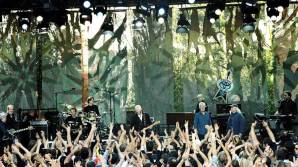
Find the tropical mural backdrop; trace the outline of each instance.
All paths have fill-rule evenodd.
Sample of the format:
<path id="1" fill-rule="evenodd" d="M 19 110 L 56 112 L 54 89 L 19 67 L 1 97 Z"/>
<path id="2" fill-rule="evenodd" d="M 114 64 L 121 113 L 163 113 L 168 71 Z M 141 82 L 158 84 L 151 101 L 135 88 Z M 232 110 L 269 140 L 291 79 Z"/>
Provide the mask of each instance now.
<path id="1" fill-rule="evenodd" d="M 68 14 L 69 21 L 63 30 L 51 25 L 48 34 L 40 34 L 35 31 L 36 23 L 32 24 L 28 32 L 18 32 L 18 23 L 15 15 L 9 15 L 1 25 L 0 60 L 0 99 L 1 109 L 5 110 L 7 104 L 14 104 L 16 108 L 36 108 L 37 90 L 36 78 L 37 74 L 37 38 L 43 38 L 42 49 L 42 108 L 51 108 L 56 106 L 56 96 L 59 111 L 65 111 L 68 105 L 75 105 L 80 109 L 82 105 L 83 70 L 82 65 L 82 41 L 87 37 L 88 61 L 88 94 L 95 97 L 96 102 L 104 116 L 105 120 L 109 120 L 109 107 L 115 108 L 116 122 L 126 122 L 126 111 L 131 109 L 135 104 L 141 104 L 145 111 L 164 123 L 166 112 L 190 112 L 194 110 L 198 99 L 204 99 L 209 105 L 211 112 L 216 112 L 216 104 L 237 102 L 241 104 L 242 111 L 249 115 L 256 112 L 275 112 L 277 103 L 283 90 L 290 90 L 297 102 L 298 86 L 298 54 L 297 49 L 298 22 L 297 18 L 298 7 L 292 4 L 288 9 L 284 11 L 280 20 L 274 23 L 266 16 L 265 6 L 261 6 L 261 11 L 257 18 L 256 29 L 254 33 L 245 33 L 241 28 L 242 22 L 240 8 L 236 6 L 228 7 L 215 24 L 211 24 L 206 17 L 204 8 L 190 8 L 183 11 L 191 23 L 189 34 L 183 35 L 175 33 L 180 12 L 179 6 L 169 9 L 169 16 L 165 24 L 159 25 L 154 16 L 146 17 L 146 25 L 141 29 L 134 29 L 132 23 L 135 11 L 131 10 L 109 13 L 104 17 L 94 16 L 91 25 L 80 25 L 79 16 L 76 12 Z M 227 78 L 228 71 L 230 71 L 229 79 L 233 82 L 233 88 L 227 95 L 227 101 L 214 97 L 218 90 L 216 81 Z M 112 17 L 114 25 L 114 36 L 104 35 L 101 26 L 104 20 Z"/>

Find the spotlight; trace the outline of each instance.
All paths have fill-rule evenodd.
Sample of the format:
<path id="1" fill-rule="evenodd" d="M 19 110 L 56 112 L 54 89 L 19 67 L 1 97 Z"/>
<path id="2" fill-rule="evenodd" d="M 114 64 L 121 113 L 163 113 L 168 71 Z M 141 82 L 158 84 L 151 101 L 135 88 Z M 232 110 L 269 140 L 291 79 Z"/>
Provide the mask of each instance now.
<path id="1" fill-rule="evenodd" d="M 20 27 L 22 32 L 25 32 L 29 29 L 30 25 L 30 21 L 29 17 L 20 17 L 19 20 L 19 27 Z"/>
<path id="2" fill-rule="evenodd" d="M 221 9 L 217 8 L 215 4 L 208 4 L 206 7 L 206 12 L 208 20 L 209 18 L 210 23 L 214 24 L 215 23 L 218 18 L 219 20 L 219 16 L 221 13 Z"/>
<path id="3" fill-rule="evenodd" d="M 243 0 L 241 6 L 241 10 L 243 14 L 243 23 L 242 27 L 244 32 L 253 32 L 255 29 L 255 23 L 256 21 L 254 17 L 252 16 L 258 14 L 259 10 L 259 7 L 256 1 L 257 0 Z"/>
<path id="4" fill-rule="evenodd" d="M 140 16 L 136 17 L 133 21 L 133 27 L 134 29 L 138 29 L 142 28 L 145 23 L 145 19 L 144 21 L 143 17 Z"/>
<path id="5" fill-rule="evenodd" d="M 80 11 L 81 12 L 80 17 L 80 22 L 81 24 L 85 24 L 86 21 L 92 22 L 92 13 L 91 9 L 83 8 L 81 8 Z"/>
<path id="6" fill-rule="evenodd" d="M 242 28 L 244 32 L 254 32 L 255 28 L 255 24 L 256 20 L 250 15 L 244 15 Z"/>
<path id="7" fill-rule="evenodd" d="M 42 22 L 43 20 L 43 16 L 39 15 L 40 16 L 37 16 L 36 20 L 37 18 L 37 22 Z"/>
<path id="8" fill-rule="evenodd" d="M 159 24 L 163 24 L 167 18 L 168 12 L 168 6 L 164 5 L 158 5 L 160 6 L 156 6 L 156 11 L 155 9 L 156 13 L 156 16 Z"/>
<path id="9" fill-rule="evenodd" d="M 189 28 L 190 24 L 183 13 L 182 14 L 181 12 L 180 17 L 178 21 L 177 26 L 176 33 L 182 33 L 180 34 L 184 33 L 188 33 L 189 32 Z"/>
<path id="10" fill-rule="evenodd" d="M 151 12 L 151 9 L 149 5 L 145 4 L 139 4 L 141 5 L 137 5 L 136 10 L 137 12 L 145 16 L 150 16 Z"/>
<path id="11" fill-rule="evenodd" d="M 195 0 L 188 0 L 188 3 L 192 4 L 195 3 Z"/>
<path id="12" fill-rule="evenodd" d="M 259 11 L 259 7 L 256 1 L 257 0 L 243 0 L 241 6 L 241 10 L 243 14 L 257 14 Z"/>
<path id="13" fill-rule="evenodd" d="M 107 11 L 106 7 L 101 6 L 97 6 L 94 11 L 95 14 L 99 17 L 103 17 L 104 15 L 104 13 L 105 15 Z"/>
<path id="14" fill-rule="evenodd" d="M 278 16 L 279 16 L 279 12 L 276 8 L 272 8 L 268 7 L 266 8 L 267 14 L 267 16 L 271 18 L 270 19 L 273 21 L 276 21 Z"/>
<path id="15" fill-rule="evenodd" d="M 113 21 L 112 23 L 112 17 L 109 17 L 103 24 L 101 28 L 102 30 L 104 35 L 113 36 L 114 34 L 113 30 L 114 31 Z"/>
<path id="16" fill-rule="evenodd" d="M 83 3 L 83 7 L 86 8 L 90 8 L 91 6 L 91 2 L 88 0 L 84 0 Z"/>

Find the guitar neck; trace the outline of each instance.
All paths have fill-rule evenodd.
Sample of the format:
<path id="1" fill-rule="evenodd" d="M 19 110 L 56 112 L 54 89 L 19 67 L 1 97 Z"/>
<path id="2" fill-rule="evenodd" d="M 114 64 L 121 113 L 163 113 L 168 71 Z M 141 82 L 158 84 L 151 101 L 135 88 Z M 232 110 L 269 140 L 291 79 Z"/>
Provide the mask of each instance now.
<path id="1" fill-rule="evenodd" d="M 29 127 L 27 128 L 16 130 L 11 131 L 12 134 L 18 133 L 29 130 L 30 128 Z"/>

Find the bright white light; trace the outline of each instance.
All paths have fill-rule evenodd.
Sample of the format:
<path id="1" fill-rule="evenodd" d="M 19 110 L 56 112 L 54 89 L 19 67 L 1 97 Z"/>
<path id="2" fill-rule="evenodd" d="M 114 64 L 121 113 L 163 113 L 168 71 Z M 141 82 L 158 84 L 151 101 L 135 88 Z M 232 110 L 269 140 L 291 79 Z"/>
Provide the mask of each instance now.
<path id="1" fill-rule="evenodd" d="M 25 24 L 21 24 L 23 25 L 21 26 L 23 30 L 27 30 L 28 28 L 28 24 L 24 23 Z"/>
<path id="2" fill-rule="evenodd" d="M 66 28 L 65 24 L 64 26 L 63 24 L 60 28 L 61 30 L 65 30 Z"/>
<path id="3" fill-rule="evenodd" d="M 283 12 L 284 8 L 282 6 L 278 6 L 277 10 L 280 12 Z"/>
<path id="4" fill-rule="evenodd" d="M 215 18 L 210 18 L 210 23 L 214 24 L 215 22 Z"/>
<path id="5" fill-rule="evenodd" d="M 42 22 L 43 21 L 43 17 L 40 15 L 41 16 L 37 16 L 37 18 L 36 18 L 38 22 Z"/>
<path id="6" fill-rule="evenodd" d="M 161 24 L 163 24 L 165 20 L 164 19 L 163 17 L 159 17 L 158 19 L 158 23 Z"/>
<path id="7" fill-rule="evenodd" d="M 196 0 L 188 0 L 188 3 L 193 4 L 195 1 Z"/>
<path id="8" fill-rule="evenodd" d="M 164 8 L 160 8 L 159 10 L 158 8 L 158 15 L 160 16 L 165 15 L 165 9 Z"/>
<path id="9" fill-rule="evenodd" d="M 270 17 L 271 21 L 276 21 L 277 19 L 277 17 L 273 15 L 273 16 Z"/>
<path id="10" fill-rule="evenodd" d="M 97 15 L 98 18 L 102 18 L 104 16 L 102 12 L 98 12 Z"/>
<path id="11" fill-rule="evenodd" d="M 219 16 L 219 14 L 220 16 L 222 12 L 221 9 L 216 9 L 215 12 L 215 14 Z"/>
<path id="12" fill-rule="evenodd" d="M 83 6 L 86 8 L 90 8 L 91 4 L 90 1 L 86 0 L 88 1 L 84 1 Z"/>
<path id="13" fill-rule="evenodd" d="M 282 16 L 281 15 L 277 16 L 277 19 L 275 20 L 281 20 L 282 18 Z"/>
<path id="14" fill-rule="evenodd" d="M 141 21 L 137 21 L 135 24 L 135 26 L 139 28 L 143 26 L 143 23 Z"/>

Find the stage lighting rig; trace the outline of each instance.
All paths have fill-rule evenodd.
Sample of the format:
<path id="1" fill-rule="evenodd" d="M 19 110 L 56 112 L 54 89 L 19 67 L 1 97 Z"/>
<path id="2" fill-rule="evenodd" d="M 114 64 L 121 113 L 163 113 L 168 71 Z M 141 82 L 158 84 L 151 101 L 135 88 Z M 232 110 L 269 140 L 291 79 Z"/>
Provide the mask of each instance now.
<path id="1" fill-rule="evenodd" d="M 243 0 L 241 5 L 241 9 L 243 16 L 243 23 L 242 28 L 244 32 L 253 32 L 255 29 L 255 25 L 256 19 L 255 21 L 254 15 L 258 14 L 259 12 L 259 7 L 256 0 Z"/>
<path id="2" fill-rule="evenodd" d="M 94 13 L 95 14 L 99 17 L 102 18 L 107 12 L 107 7 L 105 6 L 97 6 L 96 8 L 95 6 Z"/>
<path id="3" fill-rule="evenodd" d="M 184 34 L 189 32 L 189 28 L 190 24 L 188 20 L 186 18 L 183 12 L 181 12 L 179 19 L 177 23 L 177 26 L 176 33 L 179 33 Z"/>
<path id="4" fill-rule="evenodd" d="M 168 5 L 158 5 L 155 7 L 156 17 L 156 18 L 159 24 L 163 24 L 167 19 L 168 15 L 168 9 L 169 9 Z"/>
<path id="5" fill-rule="evenodd" d="M 145 16 L 150 16 L 151 12 L 151 7 L 147 4 L 143 3 L 136 6 L 136 11 L 141 14 Z"/>
<path id="6" fill-rule="evenodd" d="M 24 32 L 29 31 L 27 30 L 31 27 L 30 26 L 31 21 L 28 13 L 19 13 L 18 24 L 19 22 L 19 27 L 22 32 Z"/>
<path id="7" fill-rule="evenodd" d="M 80 11 L 81 15 L 80 13 L 80 22 L 81 24 L 85 24 L 86 21 L 90 22 L 91 24 L 92 20 L 92 10 L 88 8 L 81 8 Z"/>
<path id="8" fill-rule="evenodd" d="M 101 28 L 103 32 L 103 34 L 109 36 L 113 36 L 114 34 L 114 28 L 113 21 L 112 17 L 108 17 L 110 18 L 107 18 L 105 22 L 103 24 Z"/>
<path id="9" fill-rule="evenodd" d="M 142 16 L 138 16 L 134 18 L 136 19 L 133 20 L 133 29 L 140 29 L 144 26 L 145 22 L 144 18 Z"/>
<path id="10" fill-rule="evenodd" d="M 216 13 L 217 10 L 221 10 L 220 9 L 216 7 L 218 6 L 213 3 L 211 3 L 206 6 L 206 11 L 207 17 L 210 22 L 210 23 L 214 24 L 215 23 L 218 18 L 219 20 L 219 15 L 217 14 L 220 14 L 219 11 Z"/>

